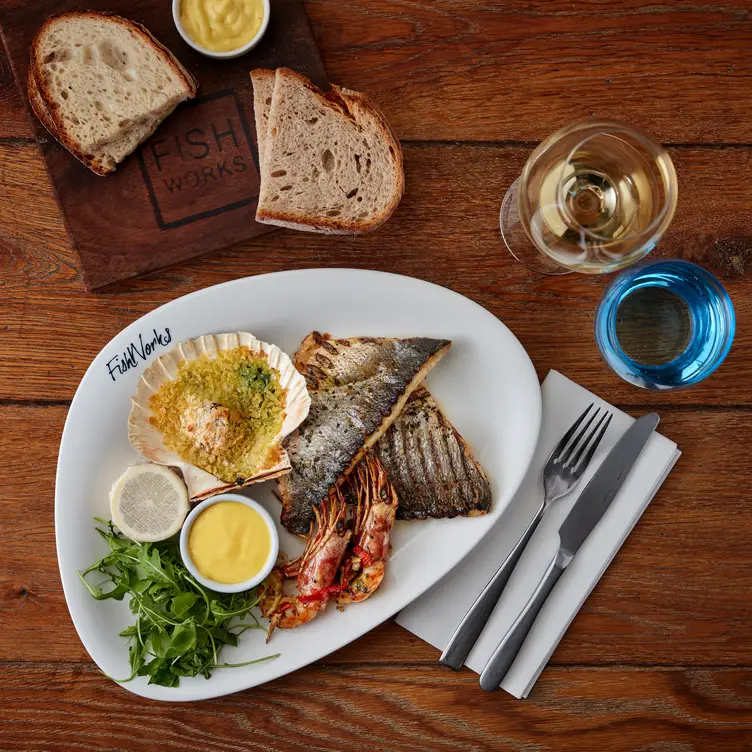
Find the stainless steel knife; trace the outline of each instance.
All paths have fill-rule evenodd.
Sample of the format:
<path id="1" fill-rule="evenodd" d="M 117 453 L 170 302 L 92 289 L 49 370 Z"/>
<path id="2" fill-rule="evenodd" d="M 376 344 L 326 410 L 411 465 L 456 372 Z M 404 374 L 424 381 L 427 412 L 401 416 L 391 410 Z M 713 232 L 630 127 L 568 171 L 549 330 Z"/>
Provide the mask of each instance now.
<path id="1" fill-rule="evenodd" d="M 499 644 L 480 675 L 481 688 L 488 691 L 496 690 L 511 666 L 544 603 L 561 575 L 610 505 L 660 421 L 655 412 L 640 417 L 615 444 L 577 500 L 558 530 L 559 549 L 529 600 Z"/>

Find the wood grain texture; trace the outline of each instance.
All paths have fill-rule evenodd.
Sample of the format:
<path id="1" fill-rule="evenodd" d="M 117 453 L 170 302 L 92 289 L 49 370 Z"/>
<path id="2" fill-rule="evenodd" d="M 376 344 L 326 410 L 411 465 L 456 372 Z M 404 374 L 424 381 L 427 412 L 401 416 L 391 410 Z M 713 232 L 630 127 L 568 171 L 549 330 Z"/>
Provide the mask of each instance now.
<path id="1" fill-rule="evenodd" d="M 572 625 L 553 658 L 553 663 L 701 664 L 752 665 L 752 551 L 749 545 L 749 531 L 752 527 L 752 507 L 739 489 L 752 486 L 752 471 L 747 462 L 748 447 L 752 444 L 752 425 L 749 410 L 669 411 L 662 411 L 661 431 L 678 441 L 684 455 Z M 0 512 L 0 613 L 7 614 L 0 643 L 0 661 L 80 660 L 86 656 L 68 617 L 57 570 L 52 519 L 55 459 L 67 409 L 62 406 L 17 406 L 0 407 L 0 488 L 4 489 Z M 407 658 L 412 662 L 434 663 L 438 652 L 392 624 L 341 650 L 326 661 L 390 663 Z M 735 437 L 733 441 L 718 441 L 721 436 Z"/>
<path id="2" fill-rule="evenodd" d="M 527 348 L 541 376 L 554 367 L 611 401 L 621 404 L 646 403 L 647 394 L 622 382 L 601 363 L 592 333 L 593 312 L 607 280 L 576 275 L 540 278 L 513 261 L 502 244 L 498 228 L 498 204 L 502 194 L 522 168 L 528 149 L 493 146 L 406 145 L 407 194 L 395 215 L 379 232 L 359 238 L 326 237 L 283 231 L 96 296 L 83 295 L 75 257 L 68 246 L 61 220 L 33 144 L 0 145 L 0 182 L 8 197 L 0 205 L 0 288 L 4 303 L 4 319 L 0 328 L 0 346 L 8 357 L 0 373 L 0 398 L 17 398 L 19 382 L 23 381 L 23 396 L 32 399 L 70 399 L 89 362 L 114 334 L 142 314 L 185 293 L 242 276 L 294 268 L 338 266 L 376 269 L 421 277 L 471 297 L 505 322 Z M 739 332 L 727 362 L 710 379 L 688 391 L 659 396 L 657 404 L 752 404 L 752 392 L 735 388 L 740 379 L 752 378 L 752 300 L 747 293 L 752 262 L 752 234 L 747 225 L 752 212 L 752 194 L 747 189 L 752 163 L 752 151 L 742 148 L 725 149 L 683 148 L 672 150 L 682 186 L 676 218 L 655 253 L 694 259 L 716 271 L 725 280 L 737 310 Z M 56 337 L 50 338 L 50 321 L 66 321 Z M 346 337 L 358 333 L 345 330 L 335 333 Z"/>
<path id="3" fill-rule="evenodd" d="M 539 140 L 566 123 L 591 115 L 627 119 L 645 127 L 667 142 L 752 142 L 752 128 L 748 115 L 748 95 L 752 78 L 752 24 L 750 0 L 724 0 L 689 4 L 675 0 L 650 5 L 638 0 L 572 3 L 567 0 L 522 0 L 514 3 L 497 0 L 349 0 L 310 0 L 306 4 L 331 81 L 372 94 L 385 111 L 400 138 L 412 140 Z M 0 137 L 31 136 L 19 99 L 7 92 L 13 85 L 7 74 L 0 79 L 0 101 L 7 102 L 7 111 L 0 120 Z M 4 0 L 5 5 L 18 5 L 24 0 Z"/>
<path id="4" fill-rule="evenodd" d="M 15 84 L 10 62 L 1 43 L 0 44 L 0 138 L 25 138 L 32 137 L 33 133 L 18 88 Z"/>
<path id="5" fill-rule="evenodd" d="M 258 689 L 195 704 L 158 704 L 135 697 L 102 676 L 90 664 L 0 664 L 5 701 L 0 707 L 0 726 L 33 728 L 30 734 L 14 732 L 0 742 L 4 750 L 130 750 L 179 750 L 189 752 L 328 750 L 370 749 L 385 752 L 460 750 L 464 752 L 486 752 L 490 750 L 581 752 L 585 749 L 604 749 L 613 752 L 644 750 L 687 752 L 694 750 L 747 750 L 752 727 L 752 672 L 748 669 L 715 669 L 551 668 L 549 682 L 541 682 L 532 701 L 519 702 L 504 694 L 481 692 L 476 677 L 467 671 L 451 676 L 439 665 L 379 667 L 321 665 L 303 670 Z M 61 729 L 59 718 L 71 719 Z"/>
<path id="6" fill-rule="evenodd" d="M 570 2 L 563 0 L 309 0 L 306 5 L 331 80 L 373 94 L 405 143 L 408 195 L 392 220 L 379 233 L 361 238 L 324 238 L 285 231 L 93 296 L 86 293 L 7 61 L 0 55 L 0 569 L 0 750 L 300 750 L 438 750 L 706 752 L 752 752 L 752 503 L 748 448 L 752 440 L 752 229 L 752 119 L 748 116 L 752 57 L 752 0 Z M 436 665 L 438 652 L 391 621 L 313 666 L 256 690 L 189 706 L 142 701 L 103 677 L 89 659 L 68 616 L 57 569 L 53 520 L 55 463 L 67 406 L 89 362 L 109 339 L 137 317 L 185 293 L 242 276 L 312 266 L 350 266 L 410 274 L 451 288 L 481 303 L 510 326 L 529 352 L 541 377 L 554 367 L 635 415 L 653 409 L 662 414 L 661 431 L 679 443 L 683 456 L 566 634 L 528 702 L 482 692 L 470 671 L 452 674 Z M 590 114 L 628 119 L 670 143 L 680 180 L 679 212 L 657 253 L 694 259 L 718 273 L 727 285 L 739 315 L 736 342 L 726 363 L 712 378 L 689 391 L 667 395 L 646 393 L 620 382 L 600 361 L 592 335 L 593 310 L 607 280 L 581 277 L 537 278 L 510 260 L 498 237 L 498 204 L 535 143 L 561 125 Z M 1 8 L 26 0 L 0 0 Z"/>

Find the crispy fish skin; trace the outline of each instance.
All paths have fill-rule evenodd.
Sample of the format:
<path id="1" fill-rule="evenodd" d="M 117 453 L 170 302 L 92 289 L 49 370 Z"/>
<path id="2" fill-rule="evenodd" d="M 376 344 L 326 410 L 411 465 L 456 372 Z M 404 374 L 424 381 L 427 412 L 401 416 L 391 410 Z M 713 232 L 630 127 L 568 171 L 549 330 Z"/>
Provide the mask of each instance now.
<path id="1" fill-rule="evenodd" d="M 287 439 L 286 446 L 292 467 L 291 472 L 278 480 L 283 504 L 281 522 L 290 532 L 307 535 L 313 516 L 313 508 L 326 498 L 331 488 L 343 481 L 369 449 L 385 432 L 402 409 L 410 394 L 451 346 L 451 341 L 426 338 L 360 338 L 338 339 L 314 331 L 303 342 L 294 359 L 295 367 L 305 376 L 311 398 L 311 407 L 307 420 Z"/>
<path id="2" fill-rule="evenodd" d="M 460 435 L 443 414 L 434 399 L 424 387 L 420 386 L 413 393 L 400 414 L 372 451 L 383 465 L 399 497 L 398 519 L 452 518 L 458 516 L 476 516 L 489 512 L 492 500 L 490 484 L 483 470 Z"/>

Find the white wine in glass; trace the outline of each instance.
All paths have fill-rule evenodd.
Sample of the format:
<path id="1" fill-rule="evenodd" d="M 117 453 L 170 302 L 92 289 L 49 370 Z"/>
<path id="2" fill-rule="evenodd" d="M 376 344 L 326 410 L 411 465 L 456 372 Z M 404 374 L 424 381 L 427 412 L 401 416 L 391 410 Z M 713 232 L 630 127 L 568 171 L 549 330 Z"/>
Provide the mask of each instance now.
<path id="1" fill-rule="evenodd" d="M 639 129 L 621 122 L 589 120 L 566 127 L 542 142 L 529 157 L 521 175 L 508 191 L 502 203 L 500 218 L 501 230 L 506 245 L 515 258 L 530 269 L 544 274 L 563 274 L 574 271 L 592 274 L 602 274 L 622 269 L 647 255 L 657 243 L 673 218 L 677 200 L 677 180 L 673 163 L 663 146 Z"/>

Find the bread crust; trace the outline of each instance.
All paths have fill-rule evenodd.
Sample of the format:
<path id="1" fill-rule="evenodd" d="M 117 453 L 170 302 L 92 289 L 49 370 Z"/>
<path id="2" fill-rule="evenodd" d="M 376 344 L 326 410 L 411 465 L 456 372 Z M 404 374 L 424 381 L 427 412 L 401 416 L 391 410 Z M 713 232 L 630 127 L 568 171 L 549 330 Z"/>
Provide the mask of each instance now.
<path id="1" fill-rule="evenodd" d="M 102 11 L 85 10 L 81 11 L 67 11 L 52 15 L 46 19 L 35 35 L 31 45 L 29 71 L 27 81 L 29 92 L 29 100 L 34 113 L 56 139 L 75 157 L 87 167 L 100 176 L 110 175 L 117 168 L 108 168 L 101 164 L 92 155 L 84 153 L 75 140 L 66 130 L 65 123 L 59 115 L 59 108 L 51 96 L 50 89 L 41 73 L 42 65 L 40 46 L 43 33 L 54 23 L 63 19 L 89 18 L 106 19 L 123 25 L 139 34 L 162 54 L 168 64 L 182 79 L 190 92 L 189 98 L 194 98 L 197 92 L 198 82 L 184 67 L 170 50 L 157 40 L 151 32 L 139 23 L 110 12 Z"/>
<path id="2" fill-rule="evenodd" d="M 398 181 L 394 191 L 392 200 L 382 214 L 366 224 L 353 222 L 334 218 L 320 217 L 315 220 L 308 220 L 298 215 L 287 212 L 257 209 L 256 221 L 296 230 L 311 231 L 327 234 L 339 234 L 346 235 L 361 234 L 375 230 L 386 222 L 392 215 L 401 201 L 405 188 L 403 154 L 401 145 L 380 109 L 369 97 L 364 94 L 333 85 L 330 92 L 324 93 L 302 74 L 287 68 L 279 68 L 275 75 L 284 75 L 295 79 L 319 99 L 322 105 L 331 109 L 354 123 L 360 122 L 356 114 L 360 110 L 367 113 L 375 120 L 378 130 L 393 152 L 397 169 Z M 268 152 L 271 147 L 270 141 L 266 147 Z M 252 73 L 261 73 L 259 69 Z M 268 153 L 264 161 L 268 162 Z"/>
<path id="3" fill-rule="evenodd" d="M 29 69 L 27 77 L 27 85 L 29 102 L 35 115 L 45 127 L 55 138 L 59 138 L 59 134 L 49 114 L 38 90 L 33 72 Z"/>
<path id="4" fill-rule="evenodd" d="M 251 70 L 249 74 L 252 80 L 253 81 L 259 79 L 266 79 L 268 80 L 276 77 L 276 74 L 274 70 L 266 69 L 262 69 L 260 68 Z"/>

